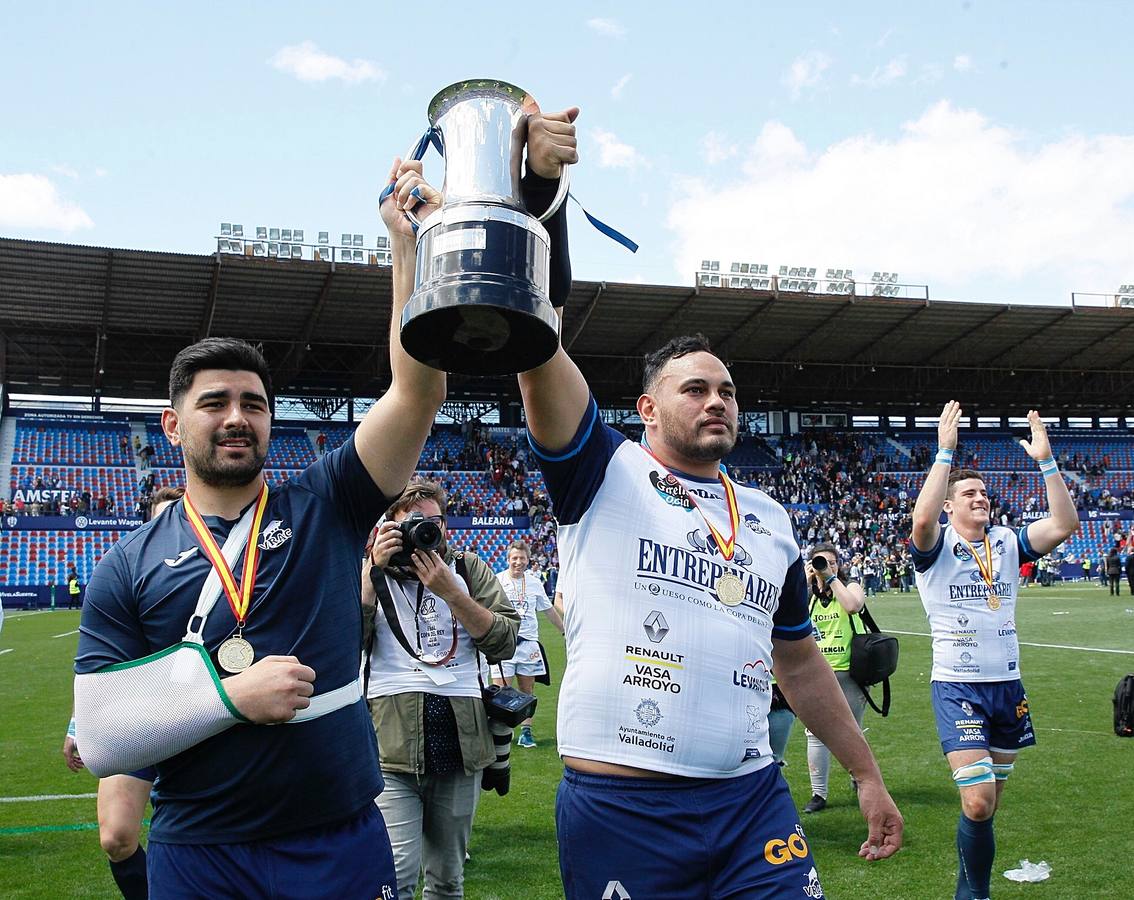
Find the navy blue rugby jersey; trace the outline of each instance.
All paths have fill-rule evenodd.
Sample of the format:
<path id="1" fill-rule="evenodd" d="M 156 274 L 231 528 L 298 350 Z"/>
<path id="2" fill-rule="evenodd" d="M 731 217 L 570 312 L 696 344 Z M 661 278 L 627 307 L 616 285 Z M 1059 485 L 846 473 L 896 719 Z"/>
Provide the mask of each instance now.
<path id="1" fill-rule="evenodd" d="M 376 738 L 363 700 L 304 724 L 270 726 L 240 724 L 158 765 L 151 838 L 171 843 L 225 843 L 264 839 L 343 820 L 362 810 L 382 789 Z M 268 655 L 292 655 L 315 670 L 315 694 L 337 689 L 359 677 L 361 640 L 360 567 L 367 533 L 388 503 L 364 468 L 351 439 L 288 482 L 271 489 L 259 536 L 261 551 L 253 597 L 243 636 L 253 645 L 256 661 Z M 111 548 L 97 566 L 85 593 L 75 670 L 79 675 L 156 652 L 181 641 L 210 567 L 179 502 Z M 215 663 L 217 648 L 235 629 L 235 617 L 223 592 L 208 618 L 203 640 Z M 235 522 L 204 517 L 218 545 L 222 545 Z M 239 582 L 243 556 L 232 567 Z"/>

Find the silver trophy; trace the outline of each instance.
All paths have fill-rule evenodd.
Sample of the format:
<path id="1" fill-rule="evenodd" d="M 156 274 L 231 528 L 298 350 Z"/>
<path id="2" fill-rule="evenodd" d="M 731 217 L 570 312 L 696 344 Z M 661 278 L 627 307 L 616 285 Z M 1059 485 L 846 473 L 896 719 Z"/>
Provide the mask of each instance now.
<path id="1" fill-rule="evenodd" d="M 563 165 L 558 190 L 550 207 L 537 219 L 525 209 L 519 184 L 529 116 L 539 112 L 538 104 L 526 91 L 505 82 L 487 79 L 458 82 L 440 91 L 428 105 L 429 121 L 445 160 L 442 206 L 424 220 L 418 223 L 415 289 L 401 316 L 401 342 L 409 354 L 426 365 L 449 372 L 482 375 L 510 374 L 535 368 L 550 359 L 558 347 L 559 321 L 549 299 L 550 241 L 541 223 L 555 213 L 566 199 L 568 187 L 567 165 Z"/>

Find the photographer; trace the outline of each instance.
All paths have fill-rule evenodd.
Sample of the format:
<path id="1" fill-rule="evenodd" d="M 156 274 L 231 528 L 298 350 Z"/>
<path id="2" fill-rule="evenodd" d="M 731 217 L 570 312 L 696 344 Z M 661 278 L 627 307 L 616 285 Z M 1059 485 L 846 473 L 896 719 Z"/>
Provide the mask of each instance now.
<path id="1" fill-rule="evenodd" d="M 850 676 L 851 640 L 855 631 L 864 631 L 862 624 L 852 625 L 852 616 L 857 616 L 866 603 L 863 588 L 842 571 L 838 561 L 838 550 L 834 544 L 822 543 L 812 547 L 805 572 L 811 595 L 810 614 L 818 647 L 834 672 L 856 722 L 861 730 L 866 700 L 863 690 Z M 830 758 L 829 749 L 808 729 L 808 763 L 813 796 L 803 809 L 805 813 L 820 812 L 827 804 Z"/>
<path id="2" fill-rule="evenodd" d="M 400 900 L 412 898 L 424 863 L 425 897 L 462 897 L 464 861 L 483 771 L 498 759 L 481 697 L 478 653 L 494 662 L 514 655 L 519 618 L 489 566 L 472 553 L 456 554 L 445 544 L 445 492 L 438 483 L 414 479 L 388 511 L 373 535 L 364 563 L 362 580 L 364 621 L 374 623 L 370 640 L 368 697 L 378 738 L 385 789 L 376 801 L 387 822 L 395 860 Z M 484 787 L 507 792 L 507 781 Z"/>

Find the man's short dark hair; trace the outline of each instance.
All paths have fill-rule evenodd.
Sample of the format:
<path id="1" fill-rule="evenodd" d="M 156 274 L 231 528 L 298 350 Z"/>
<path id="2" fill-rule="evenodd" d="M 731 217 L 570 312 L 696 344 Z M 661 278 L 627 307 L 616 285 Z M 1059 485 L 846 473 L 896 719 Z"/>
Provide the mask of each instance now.
<path id="1" fill-rule="evenodd" d="M 960 481 L 970 479 L 984 480 L 982 474 L 977 470 L 970 468 L 959 468 L 951 470 L 947 484 L 947 499 L 951 499 L 955 491 L 956 484 Z"/>
<path id="2" fill-rule="evenodd" d="M 252 372 L 260 377 L 265 389 L 270 410 L 274 412 L 274 396 L 268 364 L 259 350 L 247 342 L 239 339 L 217 337 L 204 339 L 181 350 L 176 356 L 170 369 L 169 384 L 170 405 L 176 408 L 185 397 L 197 372 L 210 369 Z"/>
<path id="3" fill-rule="evenodd" d="M 645 356 L 645 364 L 643 376 L 643 393 L 650 393 L 654 386 L 661 371 L 670 360 L 680 358 L 691 353 L 700 352 L 713 353 L 708 339 L 700 332 L 692 335 L 686 335 L 674 338 L 657 350 Z"/>

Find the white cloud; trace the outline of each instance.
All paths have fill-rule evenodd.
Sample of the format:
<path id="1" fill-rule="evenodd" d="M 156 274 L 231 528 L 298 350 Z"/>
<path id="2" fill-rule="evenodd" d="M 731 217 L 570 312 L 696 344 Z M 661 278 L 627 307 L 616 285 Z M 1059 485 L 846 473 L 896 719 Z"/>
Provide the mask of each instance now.
<path id="1" fill-rule="evenodd" d="M 611 97 L 616 100 L 621 99 L 622 92 L 631 80 L 633 74 L 627 73 L 619 79 L 611 89 Z"/>
<path id="2" fill-rule="evenodd" d="M 816 87 L 822 79 L 824 72 L 831 66 L 831 59 L 825 54 L 819 51 L 811 51 L 794 60 L 786 73 L 782 76 L 781 80 L 791 91 L 793 99 L 798 98 L 803 89 Z"/>
<path id="3" fill-rule="evenodd" d="M 933 84 L 939 82 L 944 76 L 944 69 L 940 64 L 934 63 L 925 63 L 921 65 L 919 73 L 914 82 L 916 84 Z"/>
<path id="4" fill-rule="evenodd" d="M 81 228 L 93 227 L 92 219 L 78 206 L 63 199 L 50 179 L 42 175 L 26 174 L 0 175 L 0 227 L 25 229 L 32 228 L 71 232 Z"/>
<path id="5" fill-rule="evenodd" d="M 605 37 L 620 38 L 625 36 L 627 30 L 617 20 L 606 18 L 592 18 L 586 21 L 587 27 L 601 36 Z"/>
<path id="6" fill-rule="evenodd" d="M 701 258 L 855 268 L 861 274 L 883 269 L 901 272 L 903 282 L 929 284 L 934 296 L 978 299 L 982 279 L 1004 284 L 1029 280 L 1047 296 L 1065 299 L 1071 291 L 1107 290 L 1130 279 L 1130 249 L 1134 238 L 1134 135 L 1072 135 L 1037 146 L 972 110 L 959 109 L 943 100 L 906 125 L 894 140 L 863 133 L 814 151 L 804 146 L 784 123 L 768 122 L 731 176 L 686 178 L 677 181 L 678 198 L 670 207 L 666 223 L 675 236 L 674 270 L 682 275 L 696 269 Z M 1025 295 L 1000 299 L 1034 300 L 1034 289 Z"/>
<path id="7" fill-rule="evenodd" d="M 966 54 L 959 54 L 954 57 L 953 64 L 954 71 L 963 72 L 967 72 L 972 70 L 973 64 L 971 57 Z"/>
<path id="8" fill-rule="evenodd" d="M 701 145 L 703 157 L 708 164 L 712 165 L 731 158 L 737 155 L 739 149 L 723 134 L 715 131 L 711 131 L 702 138 Z"/>
<path id="9" fill-rule="evenodd" d="M 51 171 L 59 175 L 75 180 L 79 179 L 80 175 L 78 171 L 72 167 L 66 164 L 56 164 L 49 167 Z"/>
<path id="10" fill-rule="evenodd" d="M 635 169 L 646 164 L 645 158 L 632 146 L 621 141 L 612 133 L 595 127 L 591 133 L 594 140 L 598 146 L 599 154 L 599 166 L 603 168 L 620 168 Z"/>
<path id="11" fill-rule="evenodd" d="M 864 85 L 871 88 L 877 88 L 889 85 L 905 77 L 908 70 L 906 59 L 902 57 L 895 57 L 882 66 L 876 66 L 869 76 L 854 75 L 851 81 L 852 85 Z"/>
<path id="12" fill-rule="evenodd" d="M 297 45 L 286 46 L 280 49 L 269 61 L 276 69 L 288 73 L 305 82 L 322 82 L 331 79 L 338 79 L 351 84 L 369 81 L 384 81 L 388 75 L 378 66 L 369 60 L 356 59 L 350 62 L 323 52 L 312 41 L 305 41 Z"/>
<path id="13" fill-rule="evenodd" d="M 105 177 L 109 174 L 108 170 L 102 167 L 96 167 L 94 171 L 95 176 L 100 178 Z"/>

